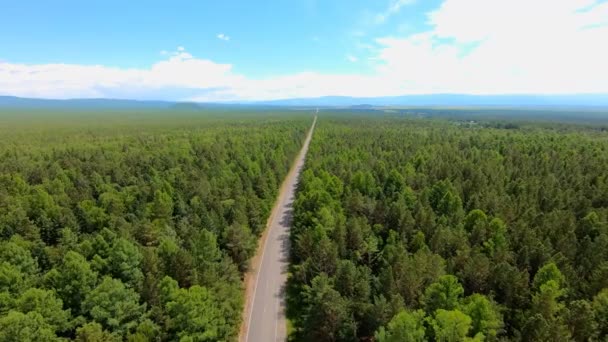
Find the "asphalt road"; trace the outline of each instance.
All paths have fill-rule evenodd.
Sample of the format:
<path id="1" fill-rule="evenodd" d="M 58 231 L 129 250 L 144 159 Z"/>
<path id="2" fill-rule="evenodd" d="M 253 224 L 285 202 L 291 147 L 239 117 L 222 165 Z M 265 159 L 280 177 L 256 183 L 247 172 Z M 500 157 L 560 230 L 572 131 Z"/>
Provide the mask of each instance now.
<path id="1" fill-rule="evenodd" d="M 293 211 L 292 205 L 297 184 L 316 122 L 316 115 L 299 154 L 283 183 L 276 203 L 273 209 L 265 232 L 261 239 L 257 257 L 254 257 L 252 262 L 251 281 L 247 286 L 246 302 L 244 318 L 244 331 L 241 335 L 240 342 L 266 342 L 287 341 L 287 330 L 285 312 L 285 291 L 289 261 L 289 231 L 291 224 Z"/>

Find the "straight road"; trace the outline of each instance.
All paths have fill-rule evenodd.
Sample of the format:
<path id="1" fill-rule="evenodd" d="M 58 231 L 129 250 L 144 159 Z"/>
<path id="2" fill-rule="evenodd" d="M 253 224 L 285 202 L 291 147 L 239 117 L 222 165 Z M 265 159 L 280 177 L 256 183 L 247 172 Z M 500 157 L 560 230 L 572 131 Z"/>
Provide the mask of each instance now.
<path id="1" fill-rule="evenodd" d="M 246 280 L 246 302 L 243 323 L 239 340 L 243 342 L 269 342 L 286 341 L 287 337 L 285 310 L 285 291 L 289 261 L 289 231 L 291 224 L 293 211 L 292 207 L 296 187 L 315 126 L 317 118 L 316 115 L 304 143 L 292 167 L 281 186 L 277 200 L 269 218 L 267 227 L 261 238 L 256 256 L 252 260 L 252 269 Z"/>

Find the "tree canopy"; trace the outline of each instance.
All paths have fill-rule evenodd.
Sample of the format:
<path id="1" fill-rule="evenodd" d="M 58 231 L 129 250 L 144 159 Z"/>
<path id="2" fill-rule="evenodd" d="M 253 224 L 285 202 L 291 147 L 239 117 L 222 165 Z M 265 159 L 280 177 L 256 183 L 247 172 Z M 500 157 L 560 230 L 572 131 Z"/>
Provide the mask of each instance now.
<path id="1" fill-rule="evenodd" d="M 377 113 L 376 117 L 339 114 L 327 115 L 320 120 L 310 147 L 295 202 L 292 236 L 292 266 L 290 310 L 296 340 L 354 341 L 353 333 L 360 340 L 398 341 L 528 340 L 532 341 L 601 340 L 606 338 L 604 300 L 608 281 L 608 135 L 594 127 L 520 122 L 506 130 L 489 122 L 472 125 L 453 121 L 403 118 L 396 114 L 384 115 Z"/>
<path id="2" fill-rule="evenodd" d="M 211 113 L 149 112 L 109 113 L 45 113 L 37 113 L 36 120 L 12 119 L 0 113 L 0 341 L 7 341 L 195 341 L 229 341 L 237 338 L 243 303 L 242 277 L 254 252 L 279 186 L 301 145 L 311 121 L 310 116 L 232 113 L 228 118 Z"/>

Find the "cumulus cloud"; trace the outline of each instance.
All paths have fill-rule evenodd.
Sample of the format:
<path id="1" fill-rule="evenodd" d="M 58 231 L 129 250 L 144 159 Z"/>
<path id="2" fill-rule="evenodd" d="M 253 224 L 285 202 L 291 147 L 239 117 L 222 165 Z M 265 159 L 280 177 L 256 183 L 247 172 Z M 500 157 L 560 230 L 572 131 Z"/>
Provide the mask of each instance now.
<path id="1" fill-rule="evenodd" d="M 358 61 L 358 58 L 356 56 L 349 54 L 347 54 L 346 57 L 347 60 L 351 62 L 353 62 L 353 63 Z"/>
<path id="2" fill-rule="evenodd" d="M 221 40 L 225 41 L 229 41 L 230 39 L 231 38 L 223 33 L 218 33 L 216 37 Z"/>
<path id="3" fill-rule="evenodd" d="M 199 89 L 229 87 L 233 86 L 241 81 L 243 77 L 233 73 L 231 64 L 220 64 L 207 60 L 195 58 L 181 47 L 171 54 L 167 59 L 154 64 L 149 69 L 125 69 L 96 65 L 54 64 L 29 65 L 4 62 L 0 64 L 0 94 L 5 94 L 17 96 L 53 98 L 77 98 L 106 97 L 106 93 L 119 94 L 122 88 L 126 94 L 131 93 L 131 89 L 139 89 L 144 94 L 146 89 L 151 91 L 161 88 L 182 88 Z"/>
<path id="4" fill-rule="evenodd" d="M 412 82 L 410 91 L 421 92 L 512 93 L 528 93 L 608 92 L 608 69 L 604 66 L 608 57 L 608 49 L 603 48 L 599 42 L 605 41 L 608 36 L 608 3 L 600 3 L 590 0 L 512 0 L 507 2 L 500 0 L 446 0 L 439 8 L 428 15 L 432 30 L 402 38 L 389 37 L 376 40 L 382 47 L 379 54 L 382 64 L 378 71 Z"/>
<path id="5" fill-rule="evenodd" d="M 253 79 L 234 72 L 232 66 L 193 56 L 183 46 L 166 53 L 162 60 L 146 68 L 118 68 L 100 65 L 50 64 L 29 65 L 0 61 L 0 94 L 30 97 L 61 98 L 89 97 L 158 98 L 177 100 L 222 101 L 255 100 L 333 95 L 352 96 L 381 96 L 428 93 L 462 93 L 485 94 L 508 93 L 608 93 L 608 50 L 602 45 L 608 36 L 608 3 L 589 0 L 510 0 L 445 0 L 439 8 L 427 14 L 429 30 L 410 35 L 377 38 L 373 42 L 370 59 L 376 66 L 375 70 L 361 74 L 331 74 L 304 72 Z M 346 60 L 357 61 L 357 57 L 346 55 Z"/>

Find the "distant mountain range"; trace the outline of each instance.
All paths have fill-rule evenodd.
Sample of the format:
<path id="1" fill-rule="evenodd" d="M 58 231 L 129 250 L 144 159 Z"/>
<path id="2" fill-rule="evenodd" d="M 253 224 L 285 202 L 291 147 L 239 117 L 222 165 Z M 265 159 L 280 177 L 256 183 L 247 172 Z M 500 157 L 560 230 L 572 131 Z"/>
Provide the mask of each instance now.
<path id="1" fill-rule="evenodd" d="M 156 101 L 142 101 L 132 100 L 110 99 L 73 99 L 63 100 L 47 99 L 25 98 L 9 96 L 0 96 L 0 108 L 35 108 L 59 109 L 72 108 L 77 109 L 92 108 L 107 109 L 146 108 L 167 108 L 173 104 L 172 102 Z"/>
<path id="2" fill-rule="evenodd" d="M 371 97 L 365 98 L 333 96 L 314 98 L 291 99 L 257 102 L 262 104 L 286 106 L 355 106 L 359 107 L 374 106 L 453 106 L 457 107 L 476 106 L 492 106 L 515 107 L 543 106 L 558 107 L 565 106 L 588 107 L 608 107 L 608 94 L 552 95 L 476 95 L 454 94 L 433 94 L 429 95 L 410 95 L 387 97 Z"/>
<path id="3" fill-rule="evenodd" d="M 112 99 L 81 99 L 59 100 L 24 98 L 9 96 L 0 96 L 0 108 L 15 108 L 80 109 L 147 109 L 168 109 L 195 110 L 201 108 L 241 107 L 350 107 L 360 109 L 387 106 L 415 107 L 420 106 L 453 107 L 567 107 L 608 108 L 608 94 L 539 95 L 475 95 L 453 94 L 434 94 L 430 95 L 410 95 L 387 97 L 353 97 L 331 96 L 312 98 L 300 98 L 266 101 L 219 103 L 202 103 L 159 101 L 147 101 Z"/>

